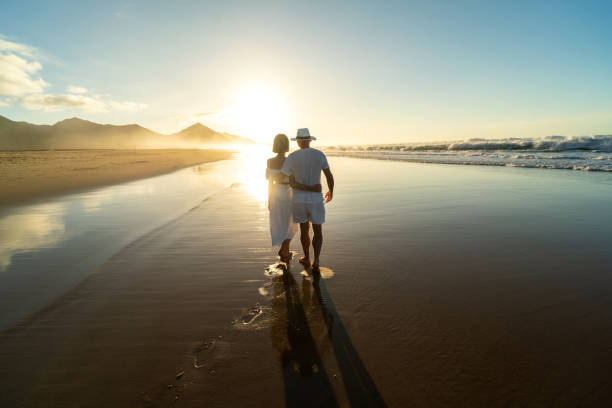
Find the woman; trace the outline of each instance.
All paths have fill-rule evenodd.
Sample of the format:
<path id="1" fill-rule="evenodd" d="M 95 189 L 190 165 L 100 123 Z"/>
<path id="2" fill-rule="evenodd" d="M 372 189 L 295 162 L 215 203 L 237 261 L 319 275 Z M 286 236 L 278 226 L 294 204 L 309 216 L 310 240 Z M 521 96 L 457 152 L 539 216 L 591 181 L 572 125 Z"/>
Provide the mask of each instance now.
<path id="1" fill-rule="evenodd" d="M 297 225 L 293 220 L 291 205 L 292 188 L 309 191 L 321 192 L 321 185 L 310 186 L 306 186 L 291 180 L 280 171 L 286 158 L 285 154 L 289 151 L 289 140 L 287 136 L 283 134 L 277 134 L 274 140 L 273 152 L 278 154 L 267 161 L 266 178 L 268 181 L 268 207 L 270 214 L 270 229 L 273 246 L 281 245 L 278 253 L 282 262 L 288 263 L 290 259 L 290 253 L 289 248 L 290 242 L 297 230 Z M 289 186 L 291 181 L 293 187 Z"/>

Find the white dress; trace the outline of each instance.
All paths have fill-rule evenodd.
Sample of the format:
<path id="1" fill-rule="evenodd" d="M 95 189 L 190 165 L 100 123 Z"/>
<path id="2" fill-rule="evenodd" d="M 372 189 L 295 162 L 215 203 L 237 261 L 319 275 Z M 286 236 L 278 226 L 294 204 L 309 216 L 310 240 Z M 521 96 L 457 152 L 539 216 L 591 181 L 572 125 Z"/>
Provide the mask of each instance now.
<path id="1" fill-rule="evenodd" d="M 271 186 L 272 190 L 270 197 L 270 208 L 269 215 L 272 244 L 274 246 L 280 245 L 284 240 L 293 238 L 297 230 L 298 226 L 293 220 L 292 209 L 292 190 L 287 181 L 287 184 L 276 182 Z M 279 169 L 268 169 L 269 178 L 273 178 L 281 173 Z"/>

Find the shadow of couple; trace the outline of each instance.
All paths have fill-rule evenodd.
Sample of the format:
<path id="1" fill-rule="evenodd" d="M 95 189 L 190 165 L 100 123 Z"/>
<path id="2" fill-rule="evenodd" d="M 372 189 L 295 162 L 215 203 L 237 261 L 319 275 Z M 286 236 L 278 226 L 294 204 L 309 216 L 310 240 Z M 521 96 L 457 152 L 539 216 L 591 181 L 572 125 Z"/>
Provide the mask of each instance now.
<path id="1" fill-rule="evenodd" d="M 273 317 L 272 340 L 274 347 L 279 351 L 285 392 L 285 402 L 287 407 L 339 406 L 339 402 L 321 357 L 329 350 L 333 351 L 343 385 L 350 405 L 354 407 L 365 406 L 372 407 L 387 406 L 353 344 L 348 333 L 337 312 L 326 285 L 319 271 L 303 272 L 300 286 L 289 269 L 283 265 L 283 273 L 273 278 L 273 288 L 272 313 Z"/>

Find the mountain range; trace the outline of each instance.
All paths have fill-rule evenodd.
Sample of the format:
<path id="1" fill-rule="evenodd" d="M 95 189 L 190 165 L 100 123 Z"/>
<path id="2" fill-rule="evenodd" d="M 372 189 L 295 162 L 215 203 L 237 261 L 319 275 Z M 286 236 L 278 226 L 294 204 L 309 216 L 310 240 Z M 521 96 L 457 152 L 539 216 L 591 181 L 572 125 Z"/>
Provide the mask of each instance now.
<path id="1" fill-rule="evenodd" d="M 16 122 L 0 115 L 0 150 L 30 150 L 53 149 L 114 149 L 137 148 L 191 148 L 243 144 L 253 144 L 253 140 L 223 132 L 218 132 L 199 123 L 193 125 L 174 134 L 166 135 L 158 133 L 135 124 L 117 126 L 117 125 L 100 124 L 77 118 L 66 119 L 51 125 L 37 125 L 24 122 Z"/>

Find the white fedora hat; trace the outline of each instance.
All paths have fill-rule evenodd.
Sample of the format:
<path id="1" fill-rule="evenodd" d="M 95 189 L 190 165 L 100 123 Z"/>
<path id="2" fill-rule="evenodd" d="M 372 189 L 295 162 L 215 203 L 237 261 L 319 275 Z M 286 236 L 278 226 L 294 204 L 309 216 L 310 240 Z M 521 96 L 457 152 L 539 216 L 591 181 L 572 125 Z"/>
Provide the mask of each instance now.
<path id="1" fill-rule="evenodd" d="M 308 128 L 301 128 L 297 130 L 297 134 L 296 137 L 290 140 L 295 141 L 316 140 L 316 138 L 315 137 L 310 135 L 309 130 Z"/>

